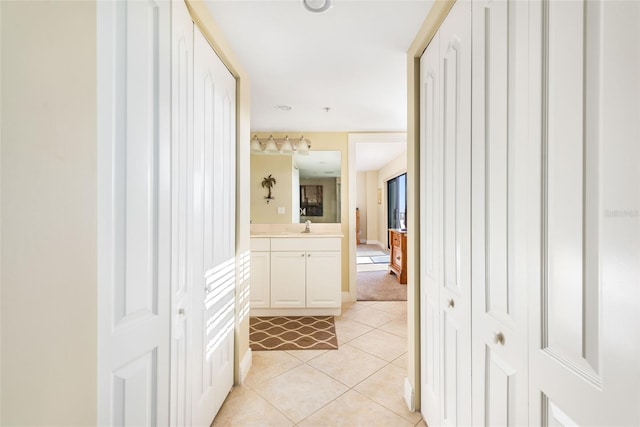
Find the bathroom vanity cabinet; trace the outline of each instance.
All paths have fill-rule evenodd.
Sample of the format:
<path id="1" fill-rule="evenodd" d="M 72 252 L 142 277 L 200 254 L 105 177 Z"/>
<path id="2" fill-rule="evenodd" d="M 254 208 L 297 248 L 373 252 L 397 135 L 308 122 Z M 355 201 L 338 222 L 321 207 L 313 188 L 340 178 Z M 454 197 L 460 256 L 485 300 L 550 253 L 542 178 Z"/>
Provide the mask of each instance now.
<path id="1" fill-rule="evenodd" d="M 263 316 L 274 315 L 340 315 L 341 303 L 341 237 L 333 235 L 322 236 L 314 235 L 307 237 L 292 237 L 284 236 L 251 237 L 251 314 Z"/>

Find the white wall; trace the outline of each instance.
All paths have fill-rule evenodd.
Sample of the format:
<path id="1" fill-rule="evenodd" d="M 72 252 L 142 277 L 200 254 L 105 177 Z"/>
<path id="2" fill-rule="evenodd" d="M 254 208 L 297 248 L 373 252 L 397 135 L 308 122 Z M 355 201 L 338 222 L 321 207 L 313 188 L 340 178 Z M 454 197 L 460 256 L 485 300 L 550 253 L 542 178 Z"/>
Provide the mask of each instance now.
<path id="1" fill-rule="evenodd" d="M 378 210 L 378 182 L 377 184 L 378 175 L 377 171 L 368 171 L 366 174 L 367 209 L 367 237 L 368 243 L 381 242 L 378 233 L 378 219 L 379 215 Z"/>
<path id="2" fill-rule="evenodd" d="M 358 172 L 356 175 L 356 190 L 357 194 L 356 201 L 356 206 L 359 210 L 360 214 L 360 235 L 361 243 L 366 243 L 367 235 L 367 199 L 368 195 L 367 190 L 367 184 L 366 180 L 367 174 L 366 172 Z"/>
<path id="3" fill-rule="evenodd" d="M 96 11 L 94 2 L 3 2 L 0 27 L 2 44 L 2 130 L 1 178 L 2 184 L 2 307 L 2 425 L 94 425 L 96 421 L 96 111 Z"/>
<path id="4" fill-rule="evenodd" d="M 2 184 L 1 176 L 2 177 L 2 133 L 2 61 L 2 33 L 1 29 L 2 17 L 2 6 L 0 2 L 0 311 L 1 313 L 2 301 L 2 243 L 2 226 L 2 190 L 1 192 Z M 0 391 L 2 384 L 2 317 L 0 313 Z M 0 424 L 2 421 L 2 400 L 0 396 Z"/>

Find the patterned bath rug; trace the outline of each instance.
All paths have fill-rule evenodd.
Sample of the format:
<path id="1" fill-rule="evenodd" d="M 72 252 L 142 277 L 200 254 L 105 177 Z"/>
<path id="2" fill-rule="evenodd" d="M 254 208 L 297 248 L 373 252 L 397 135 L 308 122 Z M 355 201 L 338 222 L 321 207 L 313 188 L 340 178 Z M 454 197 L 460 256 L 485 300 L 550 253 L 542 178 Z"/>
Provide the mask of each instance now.
<path id="1" fill-rule="evenodd" d="M 275 317 L 250 317 L 250 346 L 253 351 L 284 350 L 316 350 L 337 349 L 338 346 L 333 316 L 279 316 Z"/>

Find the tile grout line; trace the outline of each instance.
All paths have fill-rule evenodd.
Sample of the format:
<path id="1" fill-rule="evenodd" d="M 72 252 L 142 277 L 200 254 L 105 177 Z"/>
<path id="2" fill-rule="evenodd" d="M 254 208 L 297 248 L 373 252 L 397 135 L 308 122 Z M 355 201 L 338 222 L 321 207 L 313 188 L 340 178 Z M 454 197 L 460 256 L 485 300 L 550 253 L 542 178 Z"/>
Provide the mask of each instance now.
<path id="1" fill-rule="evenodd" d="M 395 361 L 404 355 L 406 355 L 406 351 L 392 360 L 388 361 L 365 350 L 351 346 L 354 348 L 384 362 L 384 365 L 378 368 L 352 386 L 347 385 L 339 379 L 328 374 L 308 363 L 322 355 L 317 356 L 303 363 L 306 364 L 320 373 L 344 385 L 347 389 L 342 393 L 335 397 L 300 421 L 296 426 L 303 422 L 318 412 L 350 391 L 353 391 L 364 397 L 375 404 L 396 415 L 409 423 L 413 423 L 413 421 L 408 419 L 382 403 L 375 400 L 357 390 L 355 388 L 384 369 L 390 366 L 400 369 L 406 369 L 393 364 Z M 379 330 L 386 333 L 396 336 L 396 335 L 377 328 L 372 327 L 373 329 L 360 336 L 362 336 L 375 330 Z M 417 423 L 412 424 L 416 426 L 422 419 L 422 415 Z M 344 345 L 349 344 L 346 341 Z"/>
<path id="2" fill-rule="evenodd" d="M 371 355 L 386 363 L 383 366 L 376 370 L 360 381 L 354 385 L 350 386 L 337 379 L 326 373 L 310 365 L 309 366 L 324 375 L 344 385 L 347 389 L 342 393 L 335 397 L 300 421 L 299 423 L 295 424 L 295 426 L 298 426 L 312 416 L 343 396 L 350 391 L 353 391 L 366 398 L 372 402 L 392 413 L 400 417 L 405 420 L 405 418 L 389 408 L 363 394 L 354 388 L 356 387 L 392 363 L 379 358 L 377 356 Z M 412 423 L 408 419 L 407 422 Z M 314 358 L 309 360 L 310 361 L 316 358 Z"/>
<path id="3" fill-rule="evenodd" d="M 395 370 L 400 369 L 406 371 L 407 367 L 394 364 L 407 354 L 406 348 L 402 353 L 387 360 L 364 349 L 354 346 L 353 342 L 375 331 L 383 334 L 381 342 L 385 341 L 383 337 L 387 336 L 406 341 L 407 337 L 382 329 L 382 328 L 394 322 L 402 321 L 405 314 L 397 313 L 395 309 L 388 311 L 378 308 L 380 302 L 372 301 L 365 304 L 360 303 L 359 307 L 354 309 L 352 304 L 342 313 L 352 310 L 356 312 L 368 308 L 372 308 L 376 311 L 393 317 L 379 326 L 373 326 L 348 317 L 337 316 L 344 320 L 348 320 L 369 329 L 352 337 L 348 341 L 340 342 L 339 347 L 347 345 L 382 362 L 382 366 L 376 368 L 352 386 L 310 364 L 330 351 L 330 350 L 315 355 L 306 361 L 301 358 L 284 350 L 282 352 L 295 360 L 298 364 L 279 373 L 272 377 L 264 379 L 258 383 L 251 385 L 245 383 L 240 386 L 245 386 L 294 426 L 299 426 L 313 416 L 352 391 L 388 412 L 400 418 L 412 426 L 419 426 L 423 421 L 420 411 L 415 411 L 419 416 L 416 422 L 407 418 L 385 404 L 355 389 L 384 370 L 390 367 Z M 268 396 L 264 396 L 255 389 L 266 382 L 271 381 L 305 365 L 325 377 L 341 385 L 346 388 L 308 415 L 296 422 L 289 417 L 270 401 Z M 338 331 L 336 326 L 336 336 Z"/>

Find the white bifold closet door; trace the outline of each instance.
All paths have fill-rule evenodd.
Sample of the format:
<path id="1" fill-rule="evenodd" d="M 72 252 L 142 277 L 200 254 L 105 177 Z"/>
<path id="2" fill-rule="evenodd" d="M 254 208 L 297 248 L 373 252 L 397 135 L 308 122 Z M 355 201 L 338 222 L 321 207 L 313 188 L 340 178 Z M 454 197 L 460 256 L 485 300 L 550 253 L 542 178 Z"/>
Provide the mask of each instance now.
<path id="1" fill-rule="evenodd" d="M 530 3 L 530 33 L 531 137 L 530 176 L 534 183 L 530 193 L 530 246 L 526 256 L 532 261 L 529 271 L 530 329 L 530 425 L 555 426 L 591 425 L 598 426 L 640 426 L 640 150 L 640 1 L 599 1 L 543 1 Z"/>
<path id="2" fill-rule="evenodd" d="M 421 59 L 421 315 L 422 411 L 429 425 L 542 426 L 640 426 L 640 201 L 640 25 L 640 1 L 535 1 L 481 0 L 472 2 L 473 64 L 464 64 L 453 76 L 449 75 L 451 46 L 465 46 L 464 32 L 456 27 L 465 1 L 456 3 Z M 467 230 L 455 222 L 467 213 L 466 196 L 471 195 L 471 320 L 467 329 L 461 309 L 470 297 L 463 286 L 451 286 L 452 271 L 464 278 Z M 465 110 L 449 98 L 453 88 L 464 95 L 464 85 L 454 85 L 473 71 L 472 143 L 461 144 L 464 127 L 447 125 L 453 111 L 458 115 L 457 124 L 462 124 Z M 464 404 L 472 396 L 472 419 L 465 418 Z M 463 161 L 467 146 L 471 146 L 471 164 Z M 470 188 L 457 184 L 471 176 Z M 452 140 L 456 141 L 453 157 L 449 150 Z M 471 340 L 471 352 L 467 352 L 466 339 Z"/>
<path id="3" fill-rule="evenodd" d="M 98 362 L 98 425 L 138 426 L 167 425 L 169 421 L 170 297 L 170 115 L 171 27 L 170 6 L 167 1 L 99 1 L 96 6 L 97 30 L 97 116 L 98 138 L 97 156 L 98 268 Z"/>
<path id="4" fill-rule="evenodd" d="M 194 31 L 193 102 L 193 162 L 191 174 L 193 199 L 190 208 L 194 210 L 190 228 L 191 244 L 187 251 L 192 251 L 191 272 L 193 276 L 192 307 L 191 387 L 192 425 L 209 425 L 213 419 L 233 385 L 234 359 L 235 295 L 236 272 L 235 245 L 235 79 L 217 56 L 197 27 Z"/>
<path id="5" fill-rule="evenodd" d="M 172 155 L 172 214 L 171 313 L 172 317 L 171 356 L 171 426 L 191 426 L 190 398 L 192 379 L 191 348 L 192 343 L 194 279 L 191 269 L 193 256 L 193 216 L 194 212 L 193 173 L 193 44 L 194 24 L 183 1 L 172 1 Z"/>
<path id="6" fill-rule="evenodd" d="M 425 420 L 431 424 L 440 421 L 440 322 L 439 293 L 442 270 L 442 253 L 440 249 L 442 227 L 441 208 L 441 166 L 440 155 L 441 150 L 439 118 L 440 110 L 439 34 L 436 34 L 421 58 L 421 71 L 420 104 L 421 108 L 420 167 L 420 208 L 421 218 L 420 225 L 421 257 L 420 266 L 421 290 L 420 294 L 421 350 L 421 411 Z"/>
<path id="7" fill-rule="evenodd" d="M 183 1 L 176 1 L 172 3 L 173 64 L 172 87 L 173 100 L 172 123 L 172 306 L 171 425 L 209 426 L 233 385 L 235 290 L 235 80 L 195 25 Z"/>
<path id="8" fill-rule="evenodd" d="M 465 426 L 471 423 L 471 6 L 469 2 L 457 2 L 426 50 L 421 60 L 421 169 L 421 241 L 423 245 L 421 264 L 421 281 L 424 285 L 421 293 L 422 307 L 422 413 L 429 425 Z"/>
<path id="9" fill-rule="evenodd" d="M 528 3 L 520 0 L 473 1 L 473 24 L 472 193 L 472 277 L 473 289 L 472 294 L 473 426 L 523 426 L 528 424 L 527 307 L 527 241 L 530 231 L 528 216 L 531 182 L 528 178 L 531 152 L 528 143 Z"/>

